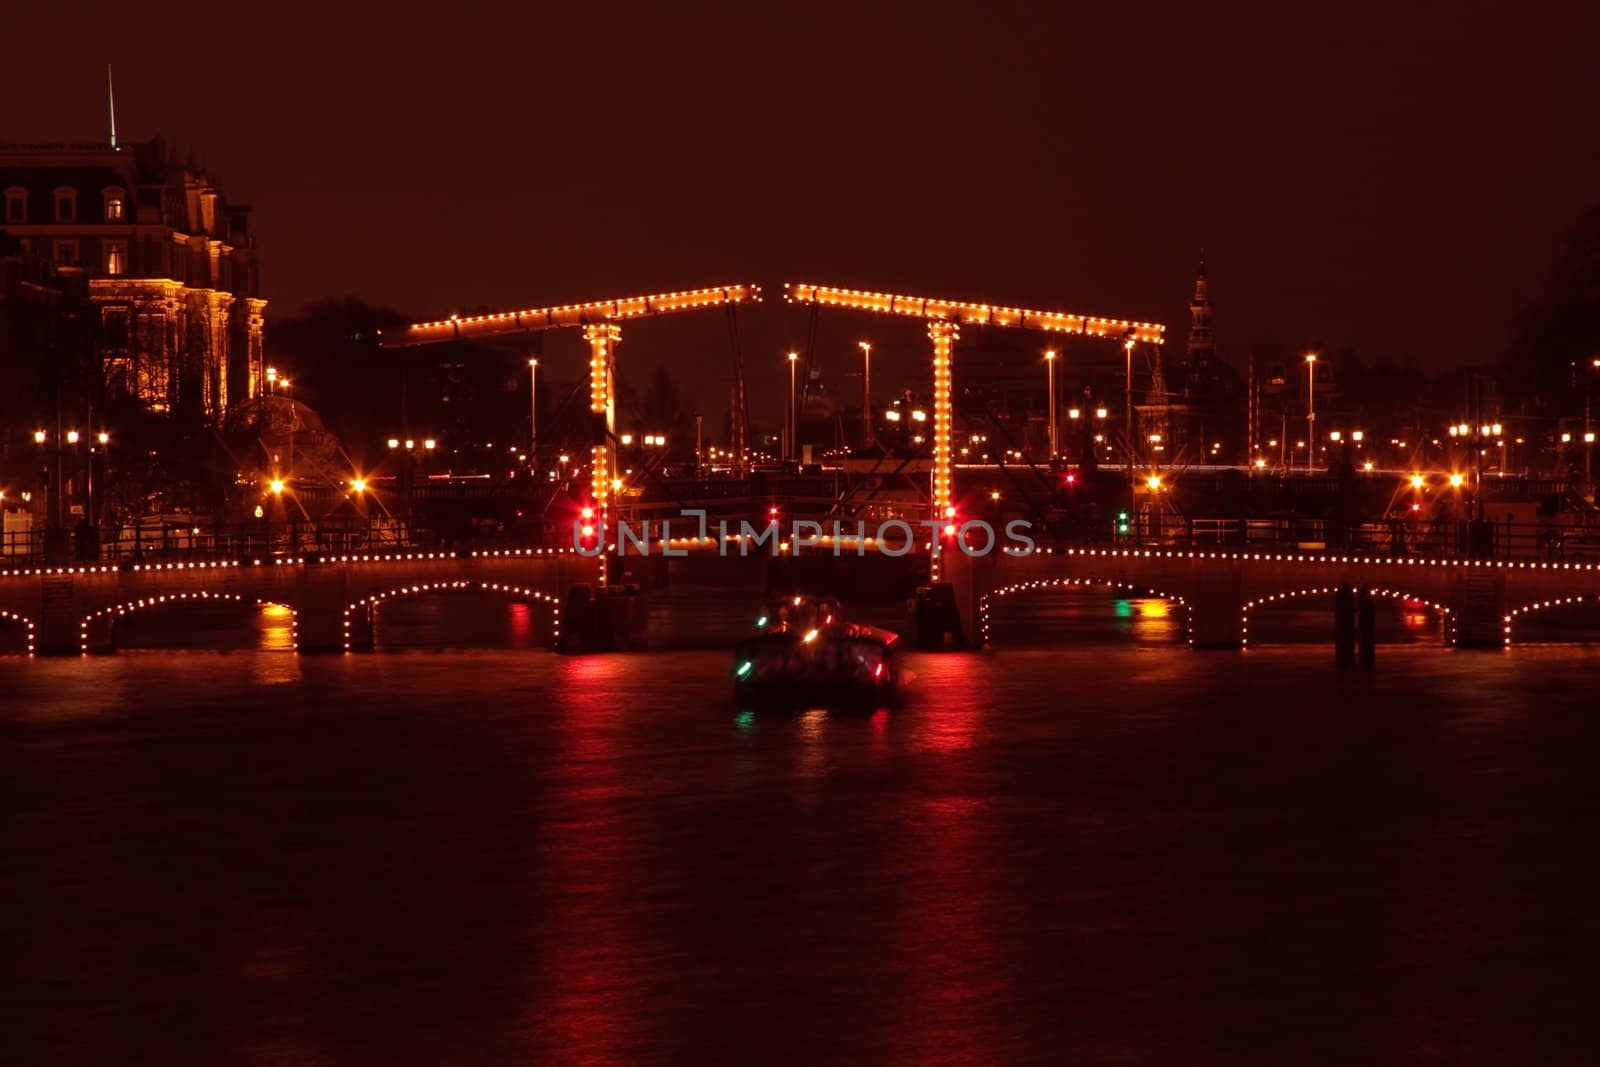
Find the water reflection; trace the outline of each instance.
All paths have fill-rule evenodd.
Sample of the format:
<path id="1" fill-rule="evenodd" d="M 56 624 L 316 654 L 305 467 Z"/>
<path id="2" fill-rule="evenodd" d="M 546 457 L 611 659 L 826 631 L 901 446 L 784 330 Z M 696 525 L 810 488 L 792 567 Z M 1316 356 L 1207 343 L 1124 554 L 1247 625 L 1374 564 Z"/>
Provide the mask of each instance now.
<path id="1" fill-rule="evenodd" d="M 1587 1018 L 1588 927 L 1600 879 L 1579 860 L 1597 802 L 1592 764 L 1600 743 L 1588 652 L 1538 648 L 1469 655 L 1423 644 L 1393 649 L 1373 672 L 1336 672 L 1322 649 L 1273 646 L 1247 655 L 1190 653 L 1177 639 L 1135 640 L 1106 597 L 1074 624 L 1111 625 L 1109 640 L 979 654 L 908 655 L 916 681 L 906 707 L 863 715 L 749 713 L 731 705 L 726 652 L 563 657 L 524 650 L 301 658 L 262 650 L 0 661 L 0 744 L 8 802 L 0 833 L 12 906 L 0 925 L 13 969 L 49 980 L 11 984 L 6 1042 L 18 1062 L 194 1062 L 336 1061 L 353 1048 L 374 1062 L 1007 1062 L 1282 1062 L 1439 1060 L 1572 1063 L 1571 1037 Z M 256 680 L 288 664 L 300 673 L 269 689 Z"/>
<path id="2" fill-rule="evenodd" d="M 1151 647 L 1185 642 L 1186 632 L 1183 609 L 1160 597 L 1122 595 L 1101 586 L 1067 586 L 1025 590 L 995 599 L 990 620 L 991 643 L 998 648 L 1013 649 L 1062 646 L 1072 644 L 1118 642 Z"/>

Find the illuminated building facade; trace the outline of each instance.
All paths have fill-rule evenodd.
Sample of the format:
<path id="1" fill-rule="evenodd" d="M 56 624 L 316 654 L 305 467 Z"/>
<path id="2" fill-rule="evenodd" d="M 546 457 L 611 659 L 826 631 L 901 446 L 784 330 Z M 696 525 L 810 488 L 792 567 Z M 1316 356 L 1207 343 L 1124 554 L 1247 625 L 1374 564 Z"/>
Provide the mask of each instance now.
<path id="1" fill-rule="evenodd" d="M 210 422 L 220 422 L 228 407 L 257 395 L 262 386 L 262 322 L 266 301 L 260 298 L 257 257 L 248 207 L 228 203 L 214 179 L 195 165 L 178 163 L 160 138 L 138 145 L 0 145 L 0 226 L 29 253 L 49 260 L 61 274 L 81 273 L 98 316 L 98 353 L 107 394 L 134 398 L 147 409 Z"/>

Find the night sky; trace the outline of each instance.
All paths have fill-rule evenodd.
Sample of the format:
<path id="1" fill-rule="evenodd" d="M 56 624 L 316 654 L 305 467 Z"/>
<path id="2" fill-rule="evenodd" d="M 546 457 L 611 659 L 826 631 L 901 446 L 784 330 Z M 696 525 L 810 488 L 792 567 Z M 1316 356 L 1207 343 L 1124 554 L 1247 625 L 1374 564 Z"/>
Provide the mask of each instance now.
<path id="1" fill-rule="evenodd" d="M 0 84 L 0 141 L 89 141 L 105 137 L 104 62 L 115 62 L 121 137 L 169 136 L 222 178 L 228 197 L 255 205 L 266 293 L 279 316 L 314 298 L 349 293 L 426 317 L 467 304 L 513 307 L 741 280 L 800 279 L 1167 321 L 1181 347 L 1194 268 L 1203 247 L 1211 267 L 1220 353 L 1239 362 L 1247 345 L 1277 342 L 1415 355 L 1434 369 L 1502 355 L 1516 310 L 1534 297 L 1565 228 L 1600 195 L 1600 80 L 1592 63 L 1600 19 L 1593 6 L 1455 2 L 1431 4 L 1103 5 L 737 5 L 315 4 L 7 5 Z M 702 393 L 726 389 L 724 324 L 714 316 L 631 327 L 632 357 L 672 363 Z M 823 361 L 847 362 L 856 336 L 885 337 L 886 376 L 910 362 L 914 333 L 835 313 L 824 316 Z M 746 360 L 780 380 L 783 348 L 803 335 L 803 315 L 777 312 L 748 320 Z"/>

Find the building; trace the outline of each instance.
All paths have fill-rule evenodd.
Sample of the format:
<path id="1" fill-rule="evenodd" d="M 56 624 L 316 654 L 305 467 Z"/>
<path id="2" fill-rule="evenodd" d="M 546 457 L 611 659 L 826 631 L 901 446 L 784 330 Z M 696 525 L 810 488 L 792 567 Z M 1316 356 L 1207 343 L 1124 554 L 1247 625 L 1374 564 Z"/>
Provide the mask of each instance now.
<path id="1" fill-rule="evenodd" d="M 19 241 L 23 251 L 49 260 L 62 274 L 81 273 L 99 318 L 96 343 L 106 399 L 134 398 L 145 409 L 213 423 L 220 422 L 229 406 L 258 395 L 262 387 L 262 322 L 266 301 L 259 297 L 258 263 L 248 207 L 227 202 L 217 181 L 192 163 L 180 163 L 162 138 L 135 145 L 0 145 L 0 229 Z"/>

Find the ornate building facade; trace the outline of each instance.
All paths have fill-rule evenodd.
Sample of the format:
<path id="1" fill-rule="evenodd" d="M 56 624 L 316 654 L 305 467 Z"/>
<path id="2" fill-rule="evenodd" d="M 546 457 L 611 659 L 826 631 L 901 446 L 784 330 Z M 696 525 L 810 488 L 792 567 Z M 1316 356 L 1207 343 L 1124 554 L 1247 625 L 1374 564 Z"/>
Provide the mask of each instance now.
<path id="1" fill-rule="evenodd" d="M 148 410 L 220 423 L 228 407 L 258 395 L 263 385 L 262 326 L 266 301 L 259 297 L 258 262 L 248 207 L 227 202 L 216 180 L 195 165 L 179 163 L 162 139 L 135 145 L 0 145 L 0 228 L 35 256 L 47 258 L 61 273 L 82 272 L 100 320 L 97 341 L 105 389 L 110 395 L 134 397 Z"/>

